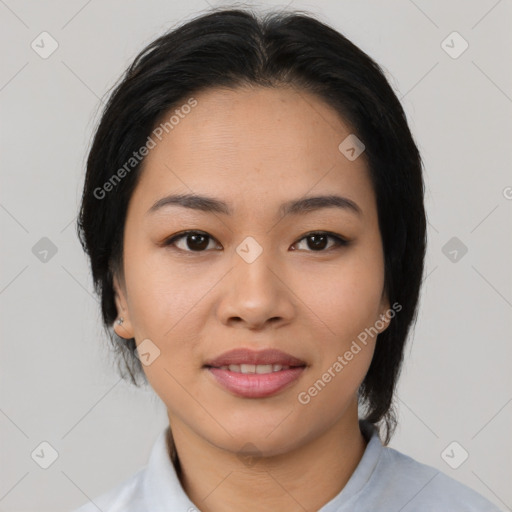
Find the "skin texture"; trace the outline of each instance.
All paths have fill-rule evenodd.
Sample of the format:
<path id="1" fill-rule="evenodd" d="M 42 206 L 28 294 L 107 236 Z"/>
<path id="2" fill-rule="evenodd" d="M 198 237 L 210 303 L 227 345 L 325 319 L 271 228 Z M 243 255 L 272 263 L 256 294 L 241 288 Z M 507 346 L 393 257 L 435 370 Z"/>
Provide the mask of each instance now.
<path id="1" fill-rule="evenodd" d="M 385 330 L 390 322 L 382 316 L 390 307 L 384 292 L 384 261 L 374 192 L 363 155 L 350 162 L 337 147 L 352 131 L 334 110 L 315 96 L 291 87 L 265 88 L 211 89 L 194 96 L 198 103 L 147 155 L 141 177 L 129 205 L 125 228 L 123 274 L 114 278 L 117 308 L 125 323 L 114 327 L 123 338 L 149 339 L 160 349 L 160 355 L 144 370 L 152 387 L 166 406 L 182 470 L 181 484 L 194 503 L 203 511 L 317 510 L 341 491 L 361 459 L 367 444 L 358 427 L 357 391 L 369 367 L 376 338 L 369 338 L 367 345 L 305 406 L 297 400 L 298 393 L 308 390 L 349 347 L 360 333 L 382 319 Z M 307 362 L 307 368 L 296 382 L 272 397 L 254 399 L 237 397 L 221 387 L 203 366 L 206 360 L 238 347 L 253 349 L 277 348 Z M 277 209 L 283 201 L 321 194 L 339 194 L 358 203 L 362 216 L 335 207 L 281 218 Z M 192 193 L 210 195 L 228 202 L 235 212 L 232 216 L 169 206 L 147 215 L 154 202 L 171 193 Z M 320 250 L 304 236 L 313 231 L 330 231 L 351 242 L 338 248 L 329 237 Z M 250 235 L 262 247 L 262 253 L 249 264 L 235 250 Z M 173 235 L 189 229 L 209 234 L 202 248 L 186 237 L 167 247 L 162 243 Z M 257 448 L 259 457 L 251 462 L 244 458 L 246 442 Z"/>

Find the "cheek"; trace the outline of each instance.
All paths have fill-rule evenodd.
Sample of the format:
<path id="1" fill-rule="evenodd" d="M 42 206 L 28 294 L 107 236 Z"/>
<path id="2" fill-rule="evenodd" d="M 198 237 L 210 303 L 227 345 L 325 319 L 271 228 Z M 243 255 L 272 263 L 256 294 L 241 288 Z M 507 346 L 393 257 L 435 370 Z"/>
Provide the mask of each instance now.
<path id="1" fill-rule="evenodd" d="M 367 327 L 374 324 L 379 315 L 383 283 L 383 270 L 381 262 L 377 260 L 373 261 L 366 260 L 359 252 L 355 252 L 335 262 L 324 263 L 308 269 L 297 274 L 296 281 L 292 288 L 305 306 L 303 309 L 309 323 L 313 323 L 326 336 L 319 336 L 325 340 L 346 341 L 355 337 Z"/>
<path id="2" fill-rule="evenodd" d="M 201 287 L 197 285 L 197 278 L 195 279 L 180 267 L 177 272 L 176 266 L 172 266 L 162 249 L 145 249 L 141 248 L 128 251 L 125 260 L 126 278 L 130 315 L 134 328 L 136 338 L 152 336 L 161 340 L 171 336 L 176 329 L 182 329 L 185 324 L 182 319 L 193 310 L 194 306 L 200 299 Z"/>
<path id="3" fill-rule="evenodd" d="M 201 367 L 204 348 L 201 344 L 202 334 L 206 320 L 208 299 L 207 292 L 214 287 L 220 276 L 205 267 L 205 271 L 200 273 L 194 264 L 173 264 L 162 248 L 150 249 L 140 246 L 126 253 L 125 265 L 130 315 L 137 344 L 148 338 L 157 347 L 156 351 L 159 355 L 151 364 L 143 367 L 149 381 L 158 394 L 168 393 L 172 396 L 180 396 L 183 392 L 178 383 L 189 386 L 193 381 L 194 372 Z"/>

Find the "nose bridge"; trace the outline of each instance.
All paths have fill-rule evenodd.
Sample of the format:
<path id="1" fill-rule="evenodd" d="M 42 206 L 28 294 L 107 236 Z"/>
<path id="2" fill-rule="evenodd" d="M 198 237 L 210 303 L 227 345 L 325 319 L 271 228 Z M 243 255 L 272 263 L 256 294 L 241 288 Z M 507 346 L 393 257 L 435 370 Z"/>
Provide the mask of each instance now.
<path id="1" fill-rule="evenodd" d="M 233 257 L 233 269 L 230 275 L 227 293 L 225 294 L 221 310 L 225 322 L 234 317 L 253 325 L 259 325 L 274 317 L 285 318 L 291 314 L 292 309 L 286 294 L 286 287 L 283 283 L 283 279 L 279 277 L 279 265 L 275 258 L 276 252 L 270 246 L 264 246 L 263 236 L 259 237 L 262 243 L 258 242 L 255 236 L 246 236 L 236 248 Z M 269 243 L 270 237 L 266 237 L 266 245 Z"/>
<path id="2" fill-rule="evenodd" d="M 235 269 L 236 279 L 241 285 L 262 287 L 270 291 L 271 283 L 275 277 L 272 267 L 275 266 L 275 251 L 269 246 L 269 236 L 264 241 L 262 236 L 249 236 L 244 238 L 236 248 L 235 261 Z"/>

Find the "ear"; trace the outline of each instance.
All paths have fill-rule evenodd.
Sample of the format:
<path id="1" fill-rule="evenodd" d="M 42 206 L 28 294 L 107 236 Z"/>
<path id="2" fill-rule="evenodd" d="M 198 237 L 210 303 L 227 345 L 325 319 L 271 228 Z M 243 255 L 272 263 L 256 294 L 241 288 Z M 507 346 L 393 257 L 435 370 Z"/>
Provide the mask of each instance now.
<path id="1" fill-rule="evenodd" d="M 380 334 L 388 328 L 392 318 L 388 312 L 390 310 L 390 306 L 386 290 L 384 290 L 381 301 L 379 318 L 375 320 L 380 328 L 377 328 Z"/>
<path id="2" fill-rule="evenodd" d="M 121 285 L 117 275 L 114 275 L 113 280 L 113 286 L 118 317 L 114 323 L 114 330 L 119 337 L 126 339 L 134 338 L 134 334 L 129 312 L 126 298 L 125 287 Z M 123 323 L 119 325 L 117 321 L 119 318 L 123 318 Z"/>

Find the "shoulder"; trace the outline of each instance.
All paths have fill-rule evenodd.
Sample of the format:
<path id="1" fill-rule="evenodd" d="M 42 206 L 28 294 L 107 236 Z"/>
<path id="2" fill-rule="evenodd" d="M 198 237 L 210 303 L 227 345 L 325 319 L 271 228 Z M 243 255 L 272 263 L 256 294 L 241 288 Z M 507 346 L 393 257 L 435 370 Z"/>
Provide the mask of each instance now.
<path id="1" fill-rule="evenodd" d="M 436 510 L 449 510 L 453 512 L 500 512 L 497 507 L 477 492 L 434 467 L 422 463 L 390 447 L 383 447 L 380 459 L 375 472 L 376 482 L 383 495 L 392 492 L 403 506 L 403 512 L 412 511 L 418 512 Z"/>
<path id="2" fill-rule="evenodd" d="M 144 509 L 143 504 L 143 483 L 147 467 L 143 467 L 130 477 L 106 492 L 90 500 L 72 512 L 98 512 L 99 509 L 103 512 L 139 512 Z"/>

